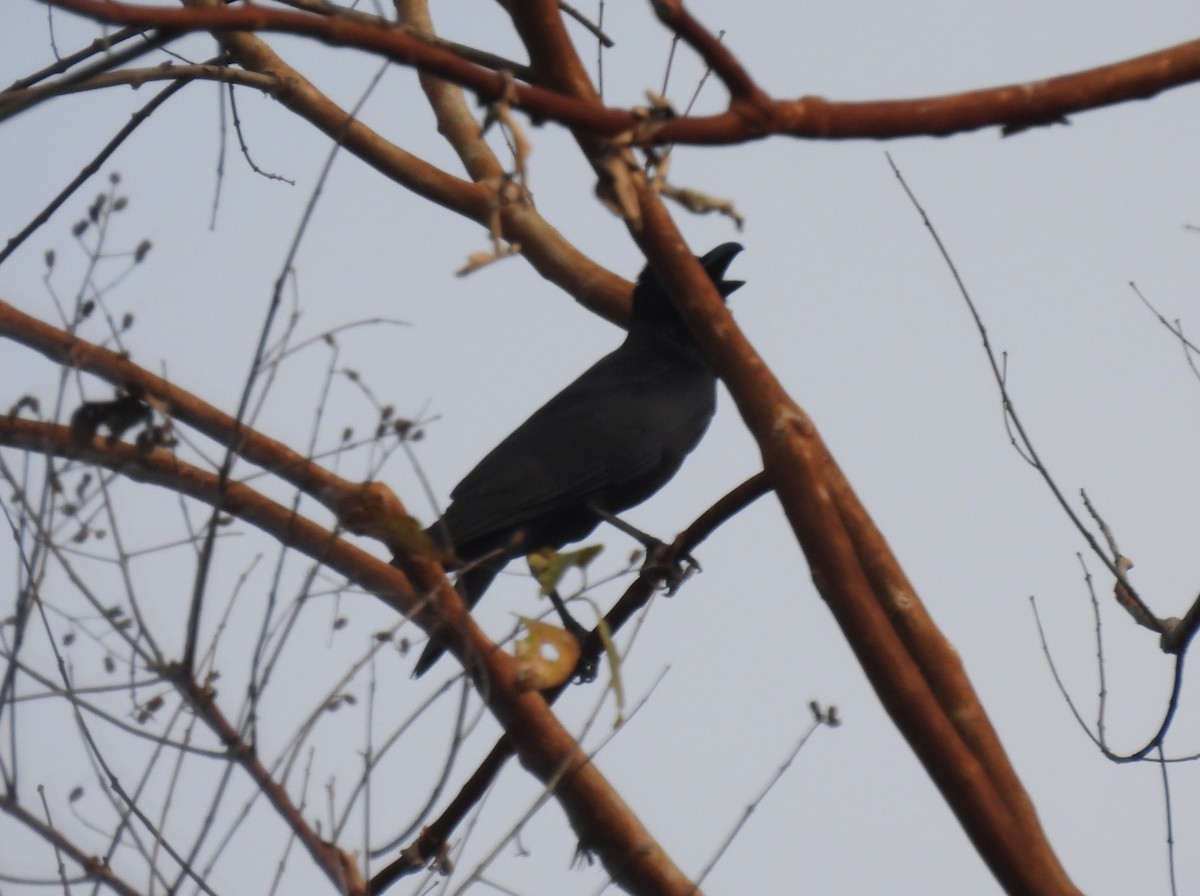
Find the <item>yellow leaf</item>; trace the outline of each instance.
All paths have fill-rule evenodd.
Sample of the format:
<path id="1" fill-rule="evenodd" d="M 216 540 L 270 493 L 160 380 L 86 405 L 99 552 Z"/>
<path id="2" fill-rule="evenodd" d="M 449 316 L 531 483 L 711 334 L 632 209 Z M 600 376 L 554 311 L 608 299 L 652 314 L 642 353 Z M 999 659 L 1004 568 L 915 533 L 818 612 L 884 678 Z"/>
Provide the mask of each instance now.
<path id="1" fill-rule="evenodd" d="M 517 683 L 522 690 L 545 690 L 556 686 L 566 681 L 574 671 L 580 656 L 580 647 L 575 637 L 564 629 L 547 623 L 523 617 L 519 617 L 526 630 L 526 635 L 516 641 L 514 651 L 518 664 Z"/>
<path id="2" fill-rule="evenodd" d="M 569 570 L 576 567 L 582 570 L 603 550 L 603 545 L 598 544 L 579 548 L 571 551 L 559 552 L 549 548 L 544 548 L 528 555 L 527 560 L 532 573 L 538 581 L 543 595 L 548 595 L 556 590 L 560 581 Z"/>

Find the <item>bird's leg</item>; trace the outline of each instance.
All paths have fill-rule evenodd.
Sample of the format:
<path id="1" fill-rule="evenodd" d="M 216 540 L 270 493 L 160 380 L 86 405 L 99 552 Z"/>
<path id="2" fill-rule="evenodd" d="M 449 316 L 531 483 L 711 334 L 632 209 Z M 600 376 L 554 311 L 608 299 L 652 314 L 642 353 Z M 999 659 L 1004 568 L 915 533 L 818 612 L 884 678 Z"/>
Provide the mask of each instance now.
<path id="1" fill-rule="evenodd" d="M 663 541 L 640 530 L 592 502 L 588 506 L 598 517 L 641 543 L 646 551 L 646 559 L 642 569 L 654 574 L 660 579 L 667 589 L 668 596 L 674 595 L 683 582 L 695 572 L 701 570 L 698 561 L 690 554 L 684 553 L 673 563 L 665 562 L 664 555 L 668 547 Z"/>
<path id="2" fill-rule="evenodd" d="M 605 510 L 594 502 L 589 502 L 587 507 L 601 519 L 638 541 L 649 551 L 653 549 L 661 547 L 663 543 L 658 539 L 638 529 L 627 522 Z"/>
<path id="3" fill-rule="evenodd" d="M 574 637 L 580 648 L 580 660 L 571 676 L 581 682 L 589 682 L 595 679 L 597 672 L 597 664 L 595 660 L 590 661 L 584 655 L 583 648 L 591 633 L 575 619 L 568 609 L 556 588 L 550 590 L 547 595 L 558 614 L 565 630 Z"/>
<path id="4" fill-rule="evenodd" d="M 590 633 L 572 615 L 556 589 L 551 589 L 547 595 L 559 616 L 564 628 L 580 642 Z"/>

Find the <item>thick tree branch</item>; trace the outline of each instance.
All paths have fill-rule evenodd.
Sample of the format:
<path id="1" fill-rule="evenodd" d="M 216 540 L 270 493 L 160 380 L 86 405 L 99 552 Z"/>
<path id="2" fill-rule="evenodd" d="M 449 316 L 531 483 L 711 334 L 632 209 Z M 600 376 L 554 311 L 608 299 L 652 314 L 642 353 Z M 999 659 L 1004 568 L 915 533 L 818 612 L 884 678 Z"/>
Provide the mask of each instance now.
<path id="1" fill-rule="evenodd" d="M 622 326 L 627 321 L 632 284 L 599 265 L 577 250 L 527 202 L 507 202 L 499 177 L 479 178 L 476 184 L 452 176 L 395 145 L 331 101 L 306 78 L 276 54 L 267 43 L 246 31 L 224 34 L 222 44 L 244 68 L 273 76 L 282 87 L 275 95 L 283 105 L 318 128 L 363 161 L 412 192 L 491 229 L 498 210 L 502 233 L 511 242 L 519 242 L 524 256 L 541 275 L 562 288 L 588 309 Z M 373 33 L 394 33 L 399 29 L 368 28 Z M 410 38 L 425 47 L 424 38 L 417 36 Z M 223 5 L 214 12 L 229 11 Z M 467 170 L 475 177 L 472 165 Z"/>
<path id="2" fill-rule="evenodd" d="M 729 111 L 717 115 L 647 121 L 632 111 L 609 108 L 577 92 L 562 93 L 519 82 L 461 57 L 448 49 L 426 43 L 401 28 L 380 28 L 344 18 L 254 6 L 188 9 L 137 6 L 108 0 L 42 0 L 110 24 L 210 32 L 269 30 L 305 35 L 333 45 L 358 47 L 449 80 L 475 91 L 482 101 L 492 102 L 511 94 L 513 103 L 537 120 L 554 120 L 574 129 L 599 136 L 618 137 L 634 145 L 679 144 L 733 144 L 777 134 L 820 139 L 891 139 L 922 135 L 946 135 L 1000 125 L 1010 132 L 1064 120 L 1069 114 L 1148 97 L 1200 79 L 1200 40 L 1194 40 L 1128 60 L 1066 75 L 956 94 L 905 100 L 834 102 L 814 95 L 791 100 L 765 99 L 752 90 L 753 81 L 698 36 L 705 33 L 698 25 L 682 33 L 692 34 L 698 48 L 720 66 L 736 97 Z M 660 0 L 659 4 L 681 28 L 689 22 L 675 4 Z M 543 82 L 562 72 L 535 60 L 534 77 Z M 532 54 L 541 40 L 534 35 L 523 35 Z M 527 19 L 530 13 L 512 5 L 515 19 Z"/>
<path id="3" fill-rule="evenodd" d="M 1058 862 L 953 650 L 930 620 L 883 538 L 857 499 L 807 415 L 797 407 L 738 328 L 718 294 L 679 235 L 667 212 L 641 177 L 635 178 L 644 225 L 635 235 L 731 393 L 760 448 L 767 472 L 808 560 L 816 586 L 834 614 L 886 709 L 915 751 L 994 874 L 1009 893 L 1077 894 Z"/>
<path id="4" fill-rule="evenodd" d="M 764 107 L 770 105 L 771 99 L 756 83 L 731 50 L 688 12 L 680 0 L 652 0 L 652 5 L 660 21 L 689 45 L 699 54 L 706 64 L 721 80 L 729 91 L 732 102 Z"/>
<path id="5" fill-rule="evenodd" d="M 377 595 L 422 626 L 449 625 L 464 635 L 451 641 L 453 650 L 473 676 L 494 713 L 517 745 L 517 754 L 546 787 L 554 787 L 581 839 L 601 855 L 613 876 L 634 893 L 691 893 L 690 881 L 677 869 L 600 773 L 591 765 L 539 695 L 520 692 L 514 658 L 498 650 L 472 620 L 435 559 L 419 554 L 401 554 L 399 559 L 406 572 L 417 577 L 417 591 L 398 570 L 238 482 L 222 482 L 217 475 L 181 462 L 166 450 L 143 451 L 125 443 L 108 444 L 99 437 L 82 446 L 68 428 L 17 419 L 0 420 L 0 442 L 33 451 L 73 457 L 107 466 L 134 480 L 158 484 L 216 506 L 267 531 L 280 542 L 300 550 Z M 359 486 L 336 477 L 279 443 L 255 433 L 236 429 L 231 418 L 112 352 L 86 342 L 0 303 L 0 332 L 62 363 L 86 370 L 154 401 L 162 409 L 226 444 L 237 433 L 242 455 L 317 495 L 358 490 Z M 403 506 L 390 495 L 389 516 L 404 515 Z M 436 593 L 436 601 L 421 598 Z"/>
<path id="6" fill-rule="evenodd" d="M 483 137 L 482 128 L 466 101 L 461 88 L 456 84 L 422 70 L 418 72 L 419 81 L 438 123 L 438 130 L 455 151 L 471 179 L 477 183 L 490 181 L 497 184 L 504 175 L 504 169 Z M 416 33 L 427 39 L 434 39 L 434 28 L 426 0 L 396 0 L 396 9 L 402 21 Z"/>
<path id="7" fill-rule="evenodd" d="M 517 680 L 518 668 L 514 657 L 498 649 L 482 652 L 473 644 L 462 645 L 449 642 L 476 683 L 477 688 L 513 743 L 521 764 L 558 797 L 583 847 L 598 854 L 612 879 L 629 893 L 659 896 L 703 896 L 689 878 L 679 869 L 606 780 L 571 735 L 558 722 L 540 692 L 523 692 Z M 397 558 L 419 586 L 432 586 L 445 578 L 440 566 L 418 555 Z"/>
<path id="8" fill-rule="evenodd" d="M 422 829 L 416 841 L 402 851 L 400 856 L 371 879 L 371 893 L 382 892 L 402 877 L 415 872 L 444 852 L 453 832 L 486 793 L 514 751 L 512 741 L 505 735 L 499 739 L 487 756 L 436 820 Z M 666 548 L 658 562 L 673 564 L 696 548 L 720 526 L 771 489 L 765 473 L 759 472 L 732 490 L 705 511 Z M 660 585 L 655 576 L 643 574 L 631 583 L 617 603 L 606 613 L 603 625 L 611 636 L 620 631 L 633 615 L 646 605 Z M 582 646 L 582 663 L 594 665 L 605 651 L 601 626 L 597 625 Z M 542 694 L 551 706 L 568 688 L 570 681 Z"/>
<path id="9" fill-rule="evenodd" d="M 631 230 L 733 395 L 762 452 L 764 467 L 808 560 L 814 580 L 886 707 L 1003 886 L 1013 893 L 1074 893 L 953 650 L 931 621 L 896 560 L 808 418 L 743 336 L 625 146 L 661 143 L 733 143 L 775 134 L 831 139 L 941 135 L 1000 124 L 1008 132 L 1060 121 L 1075 112 L 1145 97 L 1200 78 L 1200 40 L 1116 64 L 1042 81 L 919 100 L 837 103 L 814 97 L 775 101 L 760 90 L 735 57 L 673 0 L 654 0 L 661 19 L 710 62 L 733 94 L 729 111 L 712 117 L 651 119 L 601 104 L 550 0 L 512 0 L 506 5 L 532 57 L 527 84 L 478 64 L 411 31 L 350 17 L 246 5 L 166 9 L 100 0 L 46 0 L 97 20 L 169 32 L 211 31 L 244 67 L 273 77 L 279 100 L 406 188 L 484 224 L 500 216 L 503 238 L 521 241 L 537 268 L 578 296 L 606 296 L 610 316 L 621 317 L 628 285 L 585 261 L 524 202 L 504 202 L 493 158 L 466 165 L 476 183 L 460 180 L 403 151 L 339 109 L 249 32 L 262 29 L 304 35 L 333 45 L 358 47 L 474 91 L 482 100 L 520 107 L 536 120 L 555 120 L 571 128 L 595 164 L 603 161 L 621 182 Z M 524 764 L 557 793 L 585 845 L 598 850 L 618 883 L 634 892 L 691 893 L 693 889 L 549 712 L 543 697 L 518 691 L 512 658 L 496 649 L 471 621 L 432 556 L 400 551 L 401 574 L 372 557 L 338 553 L 351 549 L 332 534 L 292 515 L 270 518 L 271 533 L 341 571 L 351 560 L 364 566 L 344 573 L 430 625 L 448 624 L 466 633 L 450 642 L 514 743 Z M 168 413 L 214 433 L 213 437 L 324 500 L 356 487 L 232 421 L 122 359 L 0 305 L 0 333 L 166 404 Z M 28 448 L 92 460 L 217 504 L 251 520 L 268 511 L 252 491 L 237 483 L 210 483 L 167 453 L 96 441 L 82 446 L 60 427 L 12 419 L 0 424 L 0 438 Z M 466 148 L 473 140 L 461 95 L 446 106 Z"/>
<path id="10" fill-rule="evenodd" d="M 331 509 L 336 509 L 340 500 L 360 488 L 360 484 L 337 476 L 280 442 L 237 423 L 235 419 L 183 389 L 146 370 L 120 354 L 77 337 L 27 314 L 0 299 L 0 336 L 21 344 L 60 364 L 84 371 L 151 403 L 167 416 L 179 420 L 223 446 L 234 445 L 242 458 L 273 473 Z"/>
<path id="11" fill-rule="evenodd" d="M 143 28 L 159 28 L 180 34 L 199 31 L 215 33 L 270 31 L 306 36 L 334 46 L 350 46 L 372 52 L 398 63 L 423 70 L 474 90 L 485 103 L 503 99 L 510 88 L 511 78 L 467 60 L 452 51 L 419 39 L 402 26 L 380 27 L 352 19 L 260 6 L 202 6 L 183 8 L 142 6 L 104 0 L 43 0 L 48 3 L 112 25 L 118 23 Z M 624 131 L 633 120 L 630 113 L 576 102 L 549 90 L 528 85 L 517 85 L 518 106 L 528 107 L 535 115 L 580 127 L 599 117 L 614 134 Z"/>
<path id="12" fill-rule="evenodd" d="M 242 484 L 221 481 L 217 475 L 182 462 L 165 449 L 148 450 L 98 437 L 83 442 L 67 427 L 3 416 L 0 420 L 0 443 L 29 451 L 90 462 L 118 472 L 131 480 L 155 484 L 219 507 L 265 531 L 283 544 L 297 549 L 379 597 L 401 613 L 428 627 L 451 608 L 456 614 L 451 621 L 465 636 L 450 642 L 450 647 L 469 671 L 489 707 L 515 745 L 520 760 L 560 801 L 581 841 L 600 856 L 613 879 L 632 894 L 699 894 L 690 881 L 673 863 L 558 720 L 540 695 L 520 689 L 516 660 L 491 642 L 462 606 L 436 560 L 419 554 L 401 555 L 404 573 Z M 424 601 L 419 595 L 440 592 L 437 601 Z"/>

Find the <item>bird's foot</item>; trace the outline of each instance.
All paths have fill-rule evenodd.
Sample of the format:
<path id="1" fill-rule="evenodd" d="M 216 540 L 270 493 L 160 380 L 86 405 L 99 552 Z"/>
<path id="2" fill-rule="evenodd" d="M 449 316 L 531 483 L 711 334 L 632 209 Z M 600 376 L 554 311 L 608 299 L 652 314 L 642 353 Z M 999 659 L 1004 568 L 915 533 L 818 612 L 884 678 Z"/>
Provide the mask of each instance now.
<path id="1" fill-rule="evenodd" d="M 645 550 L 645 560 L 642 566 L 642 574 L 653 580 L 661 587 L 665 588 L 669 596 L 673 595 L 693 573 L 700 571 L 700 565 L 690 553 L 683 553 L 673 558 L 668 557 L 670 547 L 659 539 L 640 530 L 595 504 L 591 504 L 590 508 L 599 517 L 641 543 Z"/>
<path id="2" fill-rule="evenodd" d="M 642 575 L 653 580 L 660 587 L 666 590 L 668 596 L 673 596 L 694 573 L 701 571 L 700 563 L 689 553 L 683 553 L 675 556 L 671 555 L 670 546 L 653 538 L 653 543 L 647 545 L 645 558 L 641 570 Z"/>

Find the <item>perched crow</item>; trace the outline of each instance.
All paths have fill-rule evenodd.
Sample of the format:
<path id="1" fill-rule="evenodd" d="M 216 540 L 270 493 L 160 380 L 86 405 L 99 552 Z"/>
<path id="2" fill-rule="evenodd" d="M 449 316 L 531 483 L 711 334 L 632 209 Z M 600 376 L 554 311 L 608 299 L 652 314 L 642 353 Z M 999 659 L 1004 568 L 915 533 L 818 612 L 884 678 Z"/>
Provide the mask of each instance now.
<path id="1" fill-rule="evenodd" d="M 464 568 L 456 585 L 468 607 L 474 606 L 491 581 L 510 560 L 544 547 L 556 549 L 587 536 L 601 520 L 596 508 L 614 516 L 655 494 L 676 472 L 707 428 L 715 410 L 715 375 L 652 269 L 645 267 L 633 293 L 631 322 L 624 342 L 562 390 L 487 454 L 451 493 L 451 503 L 441 518 L 426 531 L 437 544 L 451 549 Z M 721 278 L 742 246 L 725 242 L 698 259 L 724 297 L 743 284 Z M 420 676 L 440 658 L 445 645 L 432 640 L 416 664 L 413 676 Z"/>

